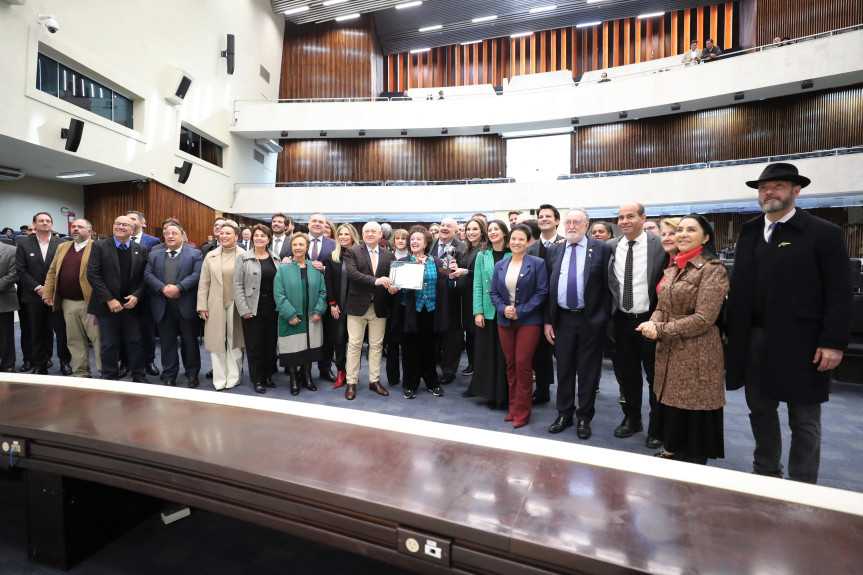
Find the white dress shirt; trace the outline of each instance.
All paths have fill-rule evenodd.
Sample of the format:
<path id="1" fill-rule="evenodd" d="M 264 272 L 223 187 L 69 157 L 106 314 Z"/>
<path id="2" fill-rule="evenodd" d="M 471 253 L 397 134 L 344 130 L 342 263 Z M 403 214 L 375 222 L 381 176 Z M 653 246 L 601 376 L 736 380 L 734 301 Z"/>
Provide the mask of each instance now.
<path id="1" fill-rule="evenodd" d="M 764 228 L 763 232 L 765 241 L 770 242 L 770 238 L 772 233 L 770 227 L 772 223 L 767 217 L 765 217 Z M 796 213 L 796 208 L 793 208 L 790 212 L 778 220 L 776 223 L 784 223 L 791 219 Z"/>
<path id="2" fill-rule="evenodd" d="M 629 310 L 625 310 L 620 306 L 621 311 L 638 314 L 647 312 L 650 308 L 649 287 L 647 273 L 647 233 L 643 231 L 634 241 L 633 250 L 633 276 L 632 280 L 633 294 L 633 307 Z M 614 272 L 619 284 L 619 306 L 623 302 L 625 267 L 626 258 L 629 248 L 628 239 L 624 236 L 620 240 L 616 247 L 615 255 Z"/>

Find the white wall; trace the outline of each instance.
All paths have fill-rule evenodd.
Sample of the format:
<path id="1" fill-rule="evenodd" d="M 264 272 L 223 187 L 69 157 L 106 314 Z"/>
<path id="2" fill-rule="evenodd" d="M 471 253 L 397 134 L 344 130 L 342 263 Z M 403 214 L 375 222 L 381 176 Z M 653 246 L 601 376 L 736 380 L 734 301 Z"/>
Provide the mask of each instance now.
<path id="1" fill-rule="evenodd" d="M 273 13 L 269 0 L 154 0 L 138 1 L 92 0 L 31 0 L 21 7 L 0 2 L 0 54 L 4 54 L 0 87 L 0 135 L 62 151 L 59 128 L 67 126 L 71 115 L 88 123 L 77 156 L 157 180 L 217 209 L 225 209 L 232 197 L 234 181 L 273 181 L 274 157 L 269 159 L 269 170 L 252 159 L 254 142 L 233 136 L 228 130 L 235 100 L 278 98 L 284 17 Z M 81 72 L 135 97 L 135 130 L 130 130 L 35 89 L 35 58 L 40 49 L 60 55 Z M 220 169 L 178 151 L 181 121 L 225 145 L 224 166 Z M 184 104 L 176 107 L 165 102 L 167 76 L 172 66 L 186 71 L 195 78 Z M 219 56 L 229 32 L 236 36 L 236 72 L 227 76 L 225 60 Z M 53 14 L 61 25 L 59 33 L 50 34 L 35 22 L 37 13 Z M 196 164 L 186 185 L 179 185 L 172 169 L 186 159 Z M 258 75 L 261 64 L 271 73 L 269 84 Z"/>
<path id="2" fill-rule="evenodd" d="M 43 211 L 50 213 L 54 221 L 54 229 L 62 233 L 67 233 L 66 217 L 60 209 L 65 208 L 82 218 L 84 212 L 84 200 L 82 187 L 78 185 L 25 177 L 20 180 L 0 183 L 0 228 L 10 227 L 17 231 L 21 225 L 29 224 L 36 213 Z"/>

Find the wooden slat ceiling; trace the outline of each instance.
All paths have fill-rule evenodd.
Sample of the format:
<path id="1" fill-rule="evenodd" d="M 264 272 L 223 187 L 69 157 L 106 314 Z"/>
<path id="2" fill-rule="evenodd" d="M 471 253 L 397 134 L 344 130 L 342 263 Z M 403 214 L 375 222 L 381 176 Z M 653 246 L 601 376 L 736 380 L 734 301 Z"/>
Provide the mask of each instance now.
<path id="1" fill-rule="evenodd" d="M 669 11 L 719 3 L 688 0 L 603 0 L 589 2 L 585 0 L 424 0 L 421 6 L 398 10 L 393 7 L 409 0 L 349 0 L 340 4 L 324 7 L 323 0 L 270 0 L 276 13 L 302 6 L 310 6 L 308 11 L 285 16 L 287 20 L 297 24 L 319 23 L 332 20 L 338 16 L 356 13 L 374 13 L 377 30 L 384 54 L 388 54 L 499 37 L 522 32 L 545 30 L 588 22 L 620 19 L 658 11 Z M 530 9 L 556 4 L 556 9 L 531 15 Z M 444 25 L 440 30 L 419 33 L 420 28 L 439 24 Z M 474 24 L 471 19 L 497 15 L 496 20 Z"/>

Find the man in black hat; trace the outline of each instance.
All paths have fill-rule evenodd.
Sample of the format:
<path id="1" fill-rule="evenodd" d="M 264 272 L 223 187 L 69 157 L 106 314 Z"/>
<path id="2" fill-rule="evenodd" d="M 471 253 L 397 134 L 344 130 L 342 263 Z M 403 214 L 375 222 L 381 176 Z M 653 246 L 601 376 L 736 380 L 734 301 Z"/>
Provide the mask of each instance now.
<path id="1" fill-rule="evenodd" d="M 830 371 L 839 364 L 849 340 L 852 297 L 849 259 L 843 231 L 832 223 L 795 208 L 795 199 L 810 182 L 790 163 L 775 163 L 767 166 L 758 179 L 746 182 L 747 186 L 758 189 L 758 198 L 763 214 L 743 224 L 737 246 L 727 310 L 727 386 L 730 391 L 744 386 L 755 443 L 753 468 L 756 474 L 781 477 L 783 467 L 780 462 L 782 451 L 778 406 L 780 401 L 787 404 L 792 437 L 788 462 L 789 479 L 811 483 L 817 482 L 820 459 L 821 427 L 821 403 L 828 401 Z"/>

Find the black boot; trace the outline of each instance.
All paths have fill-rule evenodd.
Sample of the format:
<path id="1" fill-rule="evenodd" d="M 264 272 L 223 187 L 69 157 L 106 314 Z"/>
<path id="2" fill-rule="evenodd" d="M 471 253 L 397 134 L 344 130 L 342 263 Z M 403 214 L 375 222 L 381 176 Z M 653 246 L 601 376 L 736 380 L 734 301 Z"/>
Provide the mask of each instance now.
<path id="1" fill-rule="evenodd" d="M 312 373 L 311 364 L 306 364 L 304 367 L 305 376 L 303 380 L 303 386 L 307 389 L 312 392 L 317 391 L 317 388 L 313 381 L 312 377 Z"/>
<path id="2" fill-rule="evenodd" d="M 299 387 L 297 381 L 297 367 L 287 367 L 289 377 L 290 393 L 295 396 L 299 394 Z"/>

